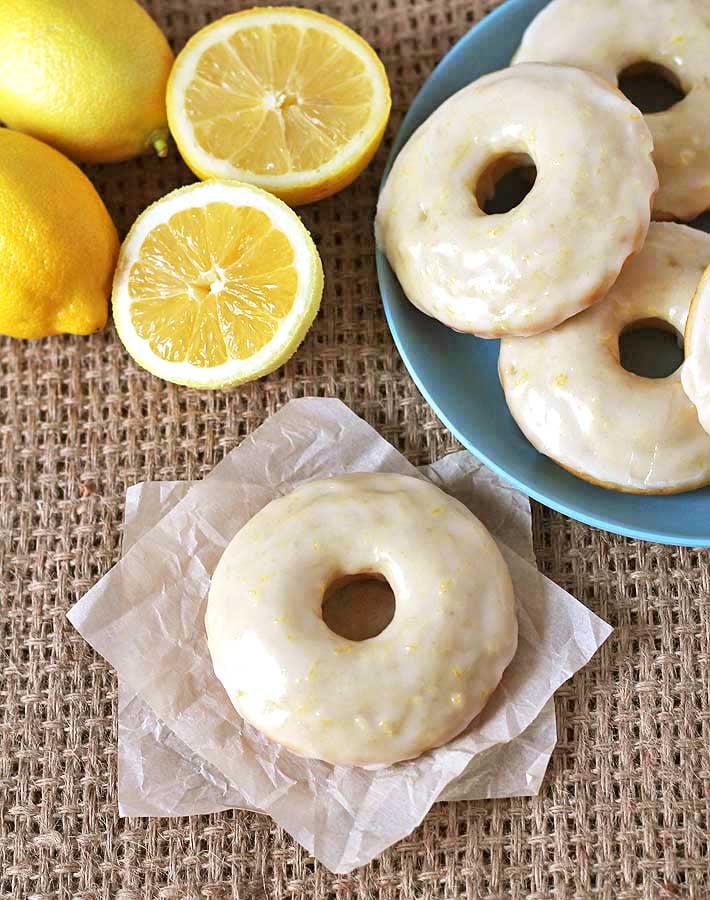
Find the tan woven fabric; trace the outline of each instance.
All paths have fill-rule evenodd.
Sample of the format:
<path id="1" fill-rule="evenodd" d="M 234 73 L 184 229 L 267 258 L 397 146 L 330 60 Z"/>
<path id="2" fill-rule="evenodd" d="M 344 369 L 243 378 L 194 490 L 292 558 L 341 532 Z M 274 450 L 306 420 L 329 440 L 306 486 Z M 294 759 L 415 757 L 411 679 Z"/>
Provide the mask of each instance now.
<path id="1" fill-rule="evenodd" d="M 111 328 L 91 338 L 58 338 L 31 344 L 0 342 L 0 649 L 0 900 L 189 900 L 225 898 L 311 900 L 451 900 L 455 898 L 702 898 L 710 895 L 710 700 L 710 553 L 634 543 L 589 529 L 537 507 L 535 545 L 542 570 L 617 627 L 593 662 L 557 694 L 560 739 L 540 798 L 437 805 L 417 832 L 367 867 L 349 876 L 331 876 L 265 817 L 239 812 L 188 819 L 118 820 L 116 809 L 116 678 L 65 621 L 65 610 L 118 559 L 124 490 L 139 479 L 198 479 L 288 398 L 312 394 L 340 397 L 416 463 L 425 463 L 456 447 L 412 386 L 389 337 L 378 297 L 370 226 L 385 147 L 370 170 L 345 193 L 302 212 L 323 256 L 328 287 L 322 312 L 298 355 L 283 370 L 255 385 L 214 395 L 169 386 L 141 372 L 128 359 Z M 395 107 L 390 139 L 415 91 L 452 42 L 488 10 L 482 0 L 333 0 L 320 7 L 355 27 L 380 50 L 392 80 Z M 192 177 L 174 154 L 165 162 L 151 160 L 91 170 L 122 231 L 148 203 Z M 199 26 L 238 6 L 233 0 L 153 0 L 147 4 L 178 49 Z"/>

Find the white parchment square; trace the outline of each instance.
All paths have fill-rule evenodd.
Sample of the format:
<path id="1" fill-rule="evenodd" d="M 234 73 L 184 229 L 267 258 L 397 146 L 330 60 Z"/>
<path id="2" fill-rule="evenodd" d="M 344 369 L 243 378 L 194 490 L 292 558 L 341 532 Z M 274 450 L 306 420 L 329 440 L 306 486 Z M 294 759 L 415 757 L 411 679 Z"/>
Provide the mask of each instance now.
<path id="1" fill-rule="evenodd" d="M 149 706 L 120 679 L 118 729 L 118 791 L 119 813 L 132 816 L 176 816 L 208 813 L 245 805 L 238 787 L 216 773 L 161 722 Z M 445 788 L 438 800 L 474 799 L 537 795 L 557 738 L 554 698 L 549 699 L 536 719 L 517 738 L 474 756 L 463 773 Z M 479 518 L 531 564 L 535 564 L 529 500 L 521 493 L 510 488 L 466 451 L 458 451 L 429 466 L 421 467 L 420 472 L 476 511 Z M 123 537 L 123 554 L 187 494 L 193 482 L 145 482 L 129 487 L 126 496 Z"/>
<path id="2" fill-rule="evenodd" d="M 498 541 L 513 576 L 519 607 L 520 638 L 518 651 L 490 702 L 468 730 L 450 743 L 415 760 L 375 770 L 330 765 L 316 760 L 305 760 L 274 744 L 238 717 L 212 671 L 203 625 L 204 609 L 211 573 L 232 536 L 265 504 L 306 480 L 354 471 L 388 471 L 414 475 L 418 472 L 371 428 L 337 400 L 311 399 L 292 401 L 251 435 L 134 545 L 121 560 L 68 614 L 73 624 L 117 670 L 121 680 L 210 771 L 239 789 L 244 805 L 267 812 L 332 871 L 345 872 L 363 864 L 416 827 L 431 806 L 479 753 L 519 736 L 535 720 L 556 689 L 589 659 L 610 632 L 610 627 L 542 575 L 516 551 Z"/>

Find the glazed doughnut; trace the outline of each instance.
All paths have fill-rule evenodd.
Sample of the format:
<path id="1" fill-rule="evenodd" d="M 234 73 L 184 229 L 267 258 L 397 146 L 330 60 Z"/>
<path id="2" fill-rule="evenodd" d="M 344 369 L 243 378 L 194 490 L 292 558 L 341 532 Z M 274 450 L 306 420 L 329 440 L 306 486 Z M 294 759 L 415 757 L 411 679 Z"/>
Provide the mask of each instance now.
<path id="1" fill-rule="evenodd" d="M 607 297 L 598 304 L 543 335 L 527 339 L 505 339 L 500 345 L 499 372 L 509 409 L 524 434 L 537 449 L 583 479 L 620 491 L 635 493 L 674 493 L 693 489 L 710 483 L 710 437 L 701 429 L 696 412 L 681 386 L 682 367 L 666 378 L 645 378 L 625 370 L 620 364 L 619 335 L 630 326 L 652 320 L 666 322 L 683 334 L 693 293 L 705 267 L 710 263 L 710 235 L 680 224 L 653 223 L 643 250 L 627 265 Z"/>
<path id="2" fill-rule="evenodd" d="M 205 621 L 214 670 L 240 715 L 268 736 L 298 754 L 337 764 L 365 765 L 410 759 L 455 737 L 481 711 L 514 654 L 517 643 L 517 623 L 512 583 L 506 564 L 490 534 L 470 511 L 427 481 L 400 475 L 378 473 L 343 476 L 308 483 L 267 505 L 240 530 L 225 551 L 212 579 Z M 331 631 L 321 617 L 325 591 L 343 577 L 373 572 L 387 578 L 397 601 L 393 620 L 380 634 L 363 641 L 348 640 Z"/>
<path id="3" fill-rule="evenodd" d="M 699 421 L 706 432 L 710 433 L 710 266 L 702 277 L 692 302 L 684 335 L 685 361 L 682 370 L 682 384 L 686 394 L 697 409 Z"/>
<path id="4" fill-rule="evenodd" d="M 662 66 L 671 73 L 686 95 L 682 100 L 663 112 L 649 114 L 645 117 L 654 141 L 654 159 L 661 184 L 655 201 L 654 218 L 690 220 L 710 207 L 710 128 L 707 121 L 710 104 L 710 14 L 707 0 L 675 0 L 668 2 L 653 0 L 616 0 L 609 2 L 594 0 L 552 0 L 531 23 L 514 58 L 513 63 L 547 62 L 572 65 L 593 71 L 616 86 L 620 73 L 629 67 L 648 63 Z"/>
<path id="5" fill-rule="evenodd" d="M 376 225 L 378 240 L 409 299 L 424 312 L 459 331 L 486 337 L 533 334 L 545 331 L 600 299 L 610 288 L 627 258 L 641 247 L 649 225 L 651 200 L 657 187 L 650 134 L 638 110 L 617 91 L 591 74 L 565 66 L 530 65 L 511 68 L 485 76 L 452 96 L 414 133 L 395 161 L 380 198 Z M 487 187 L 491 164 L 499 169 L 529 156 L 538 170 L 534 186 L 519 205 L 505 214 L 485 215 L 475 198 L 481 178 Z"/>

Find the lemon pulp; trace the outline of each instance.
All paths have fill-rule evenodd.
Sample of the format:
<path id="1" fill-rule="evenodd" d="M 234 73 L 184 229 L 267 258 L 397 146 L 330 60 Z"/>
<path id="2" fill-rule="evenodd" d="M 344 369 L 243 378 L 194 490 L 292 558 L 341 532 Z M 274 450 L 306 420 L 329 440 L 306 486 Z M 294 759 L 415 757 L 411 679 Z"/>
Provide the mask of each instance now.
<path id="1" fill-rule="evenodd" d="M 364 127 L 369 117 L 372 92 L 371 82 L 363 62 L 330 35 L 315 28 L 273 24 L 266 27 L 253 27 L 237 31 L 223 43 L 215 44 L 203 53 L 186 93 L 186 111 L 192 122 L 198 142 L 216 158 L 227 160 L 237 168 L 258 174 L 275 175 L 315 169 L 327 162 Z M 250 136 L 244 142 L 234 140 L 237 133 Z"/>
<path id="2" fill-rule="evenodd" d="M 168 85 L 167 105 L 171 131 L 186 162 L 199 177 L 233 179 L 258 185 L 293 205 L 313 202 L 334 193 L 351 183 L 370 161 L 380 143 L 388 118 L 391 102 L 386 72 L 374 49 L 355 32 L 326 15 L 294 7 L 259 7 L 223 17 L 196 33 L 177 57 Z"/>
<path id="3" fill-rule="evenodd" d="M 131 300 L 130 314 L 137 334 L 148 341 L 153 352 L 162 359 L 172 362 L 186 361 L 197 367 L 213 367 L 234 359 L 247 359 L 269 342 L 292 307 L 299 286 L 293 248 L 284 234 L 275 228 L 267 215 L 259 210 L 246 207 L 235 208 L 225 203 L 213 202 L 204 207 L 180 211 L 148 234 L 129 273 L 128 289 Z"/>
<path id="4" fill-rule="evenodd" d="M 213 179 L 178 189 L 152 205 L 138 217 L 121 248 L 113 286 L 113 314 L 118 333 L 131 356 L 148 371 L 173 383 L 212 389 L 237 385 L 274 371 L 294 353 L 318 312 L 323 288 L 323 270 L 315 244 L 300 219 L 283 201 L 255 186 L 231 180 Z"/>

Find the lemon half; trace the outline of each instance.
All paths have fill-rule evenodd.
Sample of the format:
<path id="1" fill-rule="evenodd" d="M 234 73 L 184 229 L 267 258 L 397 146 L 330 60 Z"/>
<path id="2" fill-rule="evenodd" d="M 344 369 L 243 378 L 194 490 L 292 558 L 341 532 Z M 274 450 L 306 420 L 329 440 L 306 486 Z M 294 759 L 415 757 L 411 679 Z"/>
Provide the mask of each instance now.
<path id="1" fill-rule="evenodd" d="M 272 192 L 293 205 L 312 202 L 332 194 L 351 183 L 372 158 L 382 138 L 392 103 L 385 69 L 371 46 L 352 30 L 328 16 L 295 7 L 261 7 L 226 16 L 196 33 L 178 56 L 168 84 L 167 103 L 170 128 L 183 157 L 199 178 L 229 178 L 249 182 Z"/>
<path id="2" fill-rule="evenodd" d="M 242 383 L 274 371 L 294 353 L 317 313 L 323 289 L 323 274 L 320 258 L 311 237 L 297 215 L 278 198 L 251 185 L 215 180 L 178 189 L 147 209 L 137 220 L 121 248 L 113 289 L 113 313 L 118 333 L 131 356 L 148 371 L 170 382 L 203 388 L 218 388 Z"/>

